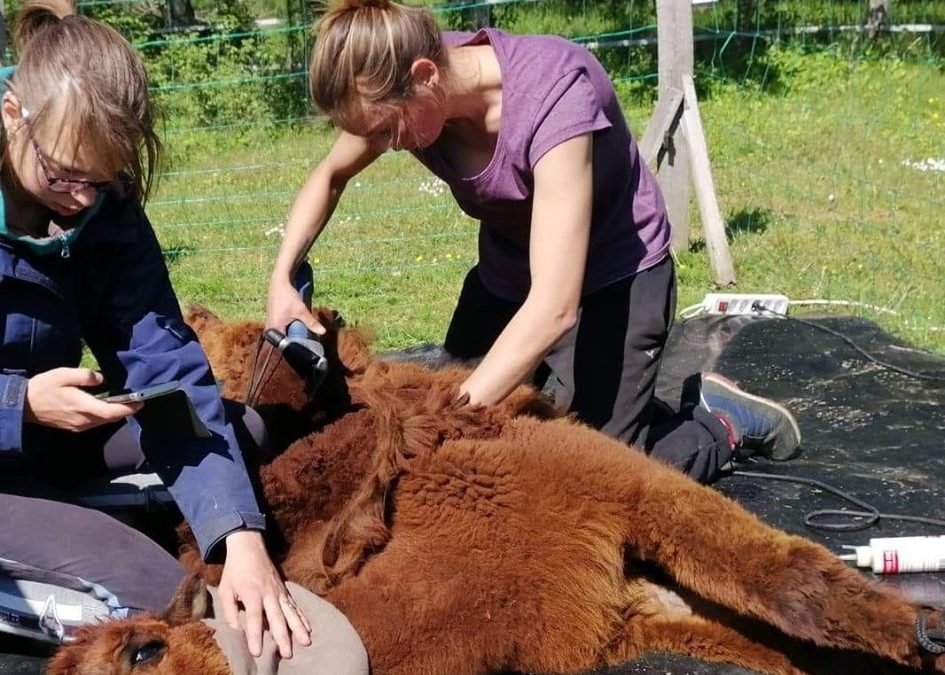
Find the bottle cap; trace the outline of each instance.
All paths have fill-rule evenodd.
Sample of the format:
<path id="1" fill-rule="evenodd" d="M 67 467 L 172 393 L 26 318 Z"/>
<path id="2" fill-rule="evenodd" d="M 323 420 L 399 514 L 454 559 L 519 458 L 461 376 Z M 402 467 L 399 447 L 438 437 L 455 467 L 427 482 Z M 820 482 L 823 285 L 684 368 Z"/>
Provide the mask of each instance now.
<path id="1" fill-rule="evenodd" d="M 854 561 L 857 567 L 862 567 L 867 568 L 872 566 L 872 550 L 870 546 L 856 546 L 844 545 L 843 548 L 848 549 L 852 549 L 854 553 L 841 555 L 838 557 L 842 560 L 849 561 Z"/>

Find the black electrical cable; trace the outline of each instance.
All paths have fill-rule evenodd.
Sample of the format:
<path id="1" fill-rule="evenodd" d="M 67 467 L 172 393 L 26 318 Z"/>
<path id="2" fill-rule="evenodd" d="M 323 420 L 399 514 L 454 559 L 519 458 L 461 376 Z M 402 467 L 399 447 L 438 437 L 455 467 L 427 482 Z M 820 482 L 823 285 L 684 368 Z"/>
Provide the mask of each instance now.
<path id="1" fill-rule="evenodd" d="M 815 329 L 832 335 L 840 339 L 869 361 L 884 368 L 913 378 L 939 382 L 945 382 L 945 376 L 917 372 L 880 360 L 869 353 L 844 334 L 828 327 L 803 319 L 775 312 L 756 301 L 752 304 L 751 311 L 761 314 L 769 314 L 777 318 L 786 319 L 806 325 Z"/>
<path id="2" fill-rule="evenodd" d="M 915 630 L 917 639 L 921 647 L 926 651 L 935 655 L 940 655 L 945 654 L 945 629 L 942 628 L 941 621 L 937 630 L 929 630 L 927 626 L 927 622 L 932 613 L 940 610 L 933 608 L 923 608 L 918 615 L 915 624 Z"/>
<path id="3" fill-rule="evenodd" d="M 833 494 L 859 507 L 861 511 L 834 509 L 823 509 L 810 512 L 805 515 L 803 521 L 808 527 L 828 531 L 856 531 L 865 529 L 876 524 L 881 520 L 895 520 L 920 523 L 945 528 L 945 520 L 916 516 L 911 516 L 881 513 L 877 508 L 839 489 L 817 480 L 780 474 L 772 474 L 735 470 L 732 475 L 797 483 L 812 486 Z M 838 331 L 810 321 L 774 312 L 756 301 L 752 306 L 752 311 L 762 314 L 770 314 L 778 318 L 785 318 L 827 333 L 840 339 L 869 361 L 889 370 L 914 378 L 940 382 L 945 382 L 945 377 L 912 371 L 881 360 L 868 353 L 847 336 Z M 824 517 L 838 517 L 853 519 L 849 522 L 821 522 Z"/>
<path id="4" fill-rule="evenodd" d="M 809 527 L 826 531 L 859 531 L 877 524 L 882 520 L 895 520 L 920 523 L 945 528 L 945 520 L 925 517 L 882 513 L 875 507 L 859 499 L 844 491 L 818 480 L 807 478 L 780 474 L 735 470 L 730 475 L 795 483 L 812 486 L 835 495 L 859 507 L 861 511 L 838 509 L 826 509 L 811 511 L 804 516 L 803 523 Z M 852 520 L 849 522 L 819 522 L 824 517 L 841 517 Z"/>

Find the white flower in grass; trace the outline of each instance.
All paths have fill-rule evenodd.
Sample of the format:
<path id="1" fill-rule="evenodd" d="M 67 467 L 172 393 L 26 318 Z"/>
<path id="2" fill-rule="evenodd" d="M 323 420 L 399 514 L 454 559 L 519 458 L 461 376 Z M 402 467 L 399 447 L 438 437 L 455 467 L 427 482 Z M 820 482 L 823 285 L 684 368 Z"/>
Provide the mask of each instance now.
<path id="1" fill-rule="evenodd" d="M 438 178 L 434 177 L 429 179 L 421 179 L 418 187 L 419 191 L 424 192 L 432 196 L 437 197 L 445 193 L 446 189 L 446 183 Z"/>
<path id="2" fill-rule="evenodd" d="M 930 157 L 926 159 L 917 161 L 903 160 L 902 165 L 921 171 L 932 171 L 945 172 L 945 158 L 938 158 Z"/>

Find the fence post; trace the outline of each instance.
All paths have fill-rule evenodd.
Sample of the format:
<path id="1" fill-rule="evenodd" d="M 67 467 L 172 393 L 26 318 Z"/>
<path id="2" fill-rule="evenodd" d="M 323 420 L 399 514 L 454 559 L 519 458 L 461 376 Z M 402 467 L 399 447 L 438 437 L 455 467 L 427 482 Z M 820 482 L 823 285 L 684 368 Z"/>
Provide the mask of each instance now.
<path id="1" fill-rule="evenodd" d="M 672 245 L 675 250 L 687 249 L 689 245 L 689 227 L 690 177 L 695 184 L 703 230 L 715 283 L 720 286 L 735 284 L 736 278 L 726 236 L 724 222 L 717 202 L 709 157 L 693 80 L 694 46 L 691 0 L 657 0 L 659 79 L 659 99 L 639 145 L 641 156 L 655 171 L 673 228 Z"/>
<path id="2" fill-rule="evenodd" d="M 182 29 L 191 28 L 197 24 L 195 13 L 190 0 L 165 0 L 167 29 L 171 31 Z"/>
<path id="3" fill-rule="evenodd" d="M 735 273 L 727 241 L 724 221 L 719 208 L 712 176 L 707 144 L 705 138 L 693 79 L 689 74 L 683 77 L 683 89 L 685 108 L 682 117 L 682 126 L 690 152 L 691 167 L 707 249 L 715 282 L 720 285 L 735 284 Z"/>
<path id="4" fill-rule="evenodd" d="M 659 98 L 665 98 L 671 95 L 673 89 L 679 89 L 683 75 L 692 75 L 694 62 L 692 14 L 689 0 L 657 0 L 658 71 L 659 81 Z M 689 247 L 690 163 L 680 126 L 676 126 L 662 139 L 666 156 L 657 169 L 657 178 L 664 196 L 670 221 L 673 228 L 673 247 L 679 251 Z"/>
<path id="5" fill-rule="evenodd" d="M 869 12 L 866 27 L 870 38 L 875 39 L 883 31 L 889 28 L 890 20 L 890 12 L 891 0 L 869 0 Z"/>

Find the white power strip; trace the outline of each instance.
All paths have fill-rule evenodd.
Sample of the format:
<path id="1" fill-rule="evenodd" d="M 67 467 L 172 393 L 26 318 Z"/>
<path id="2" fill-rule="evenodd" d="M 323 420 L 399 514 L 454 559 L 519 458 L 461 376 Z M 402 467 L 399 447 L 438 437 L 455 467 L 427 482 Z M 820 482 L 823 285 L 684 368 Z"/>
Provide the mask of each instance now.
<path id="1" fill-rule="evenodd" d="M 782 315 L 787 315 L 789 300 L 787 296 L 779 294 L 745 294 L 709 293 L 704 298 L 702 307 L 708 314 L 717 315 L 762 315 L 774 313 Z M 756 303 L 768 311 L 752 310 Z"/>

